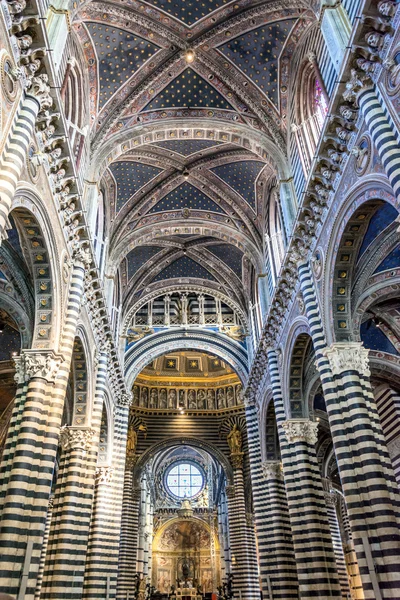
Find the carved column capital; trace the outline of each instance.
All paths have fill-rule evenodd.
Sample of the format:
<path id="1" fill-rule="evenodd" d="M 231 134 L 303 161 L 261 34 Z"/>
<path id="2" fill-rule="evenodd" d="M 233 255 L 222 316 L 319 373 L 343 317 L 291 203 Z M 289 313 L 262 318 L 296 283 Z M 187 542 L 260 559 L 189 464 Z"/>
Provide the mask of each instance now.
<path id="1" fill-rule="evenodd" d="M 126 468 L 131 470 L 135 466 L 137 462 L 139 457 L 137 455 L 133 454 L 130 454 L 126 456 Z"/>
<path id="2" fill-rule="evenodd" d="M 77 238 L 75 242 L 72 254 L 72 260 L 75 265 L 80 263 L 87 269 L 89 269 L 92 263 L 92 255 L 90 247 L 87 242 L 79 239 L 79 236 L 77 232 Z"/>
<path id="3" fill-rule="evenodd" d="M 135 502 L 139 502 L 141 498 L 141 488 L 139 487 L 132 487 L 132 500 Z"/>
<path id="4" fill-rule="evenodd" d="M 110 466 L 101 466 L 96 468 L 95 478 L 97 484 L 110 484 L 112 480 L 114 472 L 114 468 Z"/>
<path id="5" fill-rule="evenodd" d="M 254 514 L 250 512 L 246 512 L 246 522 L 247 526 L 252 527 L 254 527 L 255 522 L 254 518 Z"/>
<path id="6" fill-rule="evenodd" d="M 233 452 L 235 453 L 231 453 L 230 457 L 232 465 L 234 469 L 241 469 L 243 466 L 243 461 L 244 453 L 242 452 Z"/>
<path id="7" fill-rule="evenodd" d="M 262 471 L 264 479 L 269 480 L 274 479 L 278 479 L 282 480 L 283 476 L 282 465 L 280 461 L 263 461 L 261 464 Z"/>
<path id="8" fill-rule="evenodd" d="M 60 443 L 63 450 L 68 451 L 80 450 L 87 451 L 92 447 L 92 441 L 95 434 L 95 430 L 89 427 L 82 427 L 64 426 L 60 432 Z"/>
<path id="9" fill-rule="evenodd" d="M 248 389 L 244 394 L 243 399 L 245 408 L 255 407 L 257 405 L 256 396 L 253 390 Z"/>
<path id="10" fill-rule="evenodd" d="M 357 69 L 351 69 L 350 76 L 346 84 L 346 88 L 342 95 L 345 100 L 356 105 L 358 100 L 359 95 L 367 89 L 373 89 L 373 83 L 368 73 L 366 73 Z"/>
<path id="11" fill-rule="evenodd" d="M 125 408 L 129 408 L 131 406 L 133 398 L 132 393 L 128 392 L 130 393 L 123 393 L 119 394 L 116 398 L 116 402 L 117 406 Z"/>
<path id="12" fill-rule="evenodd" d="M 41 74 L 28 79 L 27 82 L 27 94 L 34 97 L 38 101 L 40 106 L 40 110 L 49 110 L 53 105 L 53 99 L 50 94 L 50 87 L 47 74 Z"/>
<path id="13" fill-rule="evenodd" d="M 16 369 L 15 379 L 17 383 L 22 383 L 32 378 L 42 378 L 49 382 L 54 382 L 58 374 L 59 368 L 63 361 L 63 357 L 50 350 L 41 350 L 30 349 L 22 351 L 20 356 L 13 358 Z"/>
<path id="14" fill-rule="evenodd" d="M 324 495 L 325 501 L 328 506 L 336 506 L 338 502 L 338 500 L 337 493 L 331 490 L 332 491 L 324 491 Z"/>
<path id="15" fill-rule="evenodd" d="M 354 370 L 367 377 L 370 377 L 370 371 L 368 358 L 369 350 L 365 349 L 361 342 L 339 342 L 333 344 L 328 348 L 323 351 L 324 357 L 328 358 L 332 371 L 334 375 L 340 375 L 347 371 Z"/>
<path id="16" fill-rule="evenodd" d="M 235 495 L 235 489 L 234 485 L 227 485 L 225 489 L 225 492 L 228 499 L 231 498 L 233 498 Z"/>
<path id="17" fill-rule="evenodd" d="M 314 446 L 317 442 L 318 422 L 301 419 L 293 419 L 283 422 L 281 425 L 285 433 L 288 443 L 302 442 L 306 442 Z"/>

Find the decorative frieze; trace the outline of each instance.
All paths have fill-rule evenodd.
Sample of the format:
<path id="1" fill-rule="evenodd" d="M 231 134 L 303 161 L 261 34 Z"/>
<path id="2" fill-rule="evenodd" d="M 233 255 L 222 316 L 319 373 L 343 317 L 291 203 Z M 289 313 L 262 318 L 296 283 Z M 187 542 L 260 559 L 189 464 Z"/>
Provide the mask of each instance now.
<path id="1" fill-rule="evenodd" d="M 368 358 L 369 350 L 365 349 L 362 343 L 358 342 L 338 342 L 325 349 L 323 355 L 328 358 L 333 374 L 339 376 L 343 373 L 349 371 L 355 371 L 364 376 L 369 377 L 370 373 L 369 362 Z"/>
<path id="2" fill-rule="evenodd" d="M 281 425 L 285 433 L 288 443 L 304 442 L 314 446 L 317 442 L 318 438 L 318 422 L 301 419 L 294 419 L 283 422 Z"/>

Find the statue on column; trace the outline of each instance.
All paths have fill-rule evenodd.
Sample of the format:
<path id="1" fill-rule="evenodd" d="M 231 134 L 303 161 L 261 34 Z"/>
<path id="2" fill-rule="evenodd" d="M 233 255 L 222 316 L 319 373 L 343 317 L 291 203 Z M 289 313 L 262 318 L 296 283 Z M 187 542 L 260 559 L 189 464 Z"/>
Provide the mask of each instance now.
<path id="1" fill-rule="evenodd" d="M 231 455 L 237 454 L 241 454 L 242 444 L 242 434 L 235 423 L 227 437 L 228 444 L 230 449 Z"/>
<path id="2" fill-rule="evenodd" d="M 126 452 L 129 457 L 135 456 L 134 455 L 136 450 L 137 442 L 137 434 L 136 430 L 132 427 L 128 430 L 127 443 Z"/>

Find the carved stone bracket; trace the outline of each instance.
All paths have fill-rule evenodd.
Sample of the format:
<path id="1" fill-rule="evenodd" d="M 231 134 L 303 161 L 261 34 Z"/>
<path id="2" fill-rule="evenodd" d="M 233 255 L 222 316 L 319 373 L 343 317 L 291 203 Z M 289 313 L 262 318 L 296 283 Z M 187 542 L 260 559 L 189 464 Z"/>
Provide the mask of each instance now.
<path id="1" fill-rule="evenodd" d="M 350 371 L 356 371 L 369 378 L 370 374 L 369 362 L 368 358 L 369 350 L 365 349 L 362 343 L 358 342 L 339 342 L 333 344 L 328 348 L 323 351 L 324 356 L 329 360 L 332 371 L 334 375 L 340 375 L 345 372 Z"/>
<path id="2" fill-rule="evenodd" d="M 301 419 L 294 419 L 283 422 L 281 426 L 285 433 L 288 443 L 305 442 L 314 445 L 317 443 L 318 438 L 317 434 L 318 430 L 318 422 Z"/>
<path id="3" fill-rule="evenodd" d="M 95 432 L 95 430 L 89 427 L 80 428 L 82 427 L 65 426 L 61 429 L 60 436 L 60 443 L 63 450 L 66 451 L 81 450 L 88 451 L 92 446 L 92 442 Z"/>
<path id="4" fill-rule="evenodd" d="M 112 480 L 114 472 L 114 468 L 110 466 L 101 466 L 96 468 L 96 472 L 95 476 L 97 485 L 98 484 L 110 484 Z"/>
<path id="5" fill-rule="evenodd" d="M 27 381 L 32 378 L 42 378 L 49 382 L 54 382 L 57 376 L 60 365 L 63 361 L 63 357 L 55 353 L 51 350 L 23 350 L 20 356 L 14 358 L 14 363 L 16 368 L 15 381 L 19 384 Z"/>
<path id="6" fill-rule="evenodd" d="M 269 480 L 273 479 L 277 479 L 282 480 L 283 478 L 283 474 L 282 465 L 280 461 L 263 461 L 261 464 L 262 472 L 264 479 Z"/>

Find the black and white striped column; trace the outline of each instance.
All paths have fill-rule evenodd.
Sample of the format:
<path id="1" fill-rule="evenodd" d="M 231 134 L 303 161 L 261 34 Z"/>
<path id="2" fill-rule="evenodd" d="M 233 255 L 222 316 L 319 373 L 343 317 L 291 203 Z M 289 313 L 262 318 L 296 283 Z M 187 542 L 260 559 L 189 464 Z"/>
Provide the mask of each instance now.
<path id="1" fill-rule="evenodd" d="M 385 599 L 400 597 L 400 565 L 399 561 L 400 545 L 398 518 L 398 501 L 393 488 L 394 474 L 388 476 L 391 466 L 382 453 L 381 434 L 375 416 L 371 422 L 371 398 L 366 396 L 364 390 L 364 374 L 368 370 L 367 359 L 359 344 L 356 348 L 349 344 L 336 344 L 327 349 L 319 307 L 316 296 L 310 266 L 305 261 L 298 266 L 301 287 L 323 389 L 334 447 L 360 571 L 365 599 Z M 386 540 L 383 544 L 377 540 Z"/>
<path id="2" fill-rule="evenodd" d="M 52 522 L 45 562 L 45 566 L 41 592 L 41 600 L 54 600 L 64 598 L 66 594 L 72 599 L 79 600 L 82 596 L 83 579 L 92 504 L 93 482 L 87 462 L 87 456 L 92 447 L 95 430 L 89 427 L 82 427 L 66 426 L 61 430 L 60 441 L 62 452 L 56 486 Z"/>
<path id="3" fill-rule="evenodd" d="M 8 219 L 17 186 L 21 177 L 21 173 L 25 165 L 29 146 L 33 139 L 36 119 L 41 108 L 41 104 L 40 97 L 36 97 L 30 94 L 24 95 L 16 112 L 12 126 L 8 136 L 6 144 L 0 159 L 0 244 L 7 236 L 6 230 L 10 227 Z"/>
<path id="4" fill-rule="evenodd" d="M 335 491 L 331 490 L 324 485 L 325 492 L 324 492 L 326 507 L 333 545 L 336 565 L 341 587 L 343 600 L 348 600 L 350 594 L 349 579 L 347 571 L 341 534 L 337 514 L 337 506 L 339 499 L 339 495 Z"/>
<path id="5" fill-rule="evenodd" d="M 285 480 L 299 583 L 299 594 L 302 599 L 311 599 L 317 596 L 321 598 L 342 598 L 329 524 L 326 509 L 321 477 L 315 449 L 317 441 L 317 429 L 318 423 L 305 419 L 291 419 L 284 422 L 281 426 L 284 430 L 291 451 L 291 477 Z"/>
<path id="6" fill-rule="evenodd" d="M 371 87 L 361 91 L 358 95 L 357 101 L 377 150 L 397 200 L 400 202 L 400 148 L 389 121 L 383 109 L 374 89 Z"/>
<path id="7" fill-rule="evenodd" d="M 62 334 L 62 342 L 59 355 L 51 350 L 22 350 L 25 378 L 29 381 L 18 428 L 14 433 L 14 446 L 12 463 L 8 467 L 7 481 L 3 494 L 4 498 L 0 524 L 0 550 L 2 557 L 2 569 L 0 573 L 0 590 L 11 595 L 25 594 L 26 598 L 34 597 L 41 555 L 41 551 L 60 433 L 66 391 L 68 383 L 73 347 L 80 310 L 85 272 L 85 254 L 78 251 L 74 254 Z M 26 569 L 26 576 L 21 579 L 21 572 Z M 30 518 L 35 513 L 35 519 Z"/>
<path id="8" fill-rule="evenodd" d="M 124 479 L 129 408 L 131 403 L 131 394 L 122 393 L 115 398 L 115 407 L 113 447 L 111 466 L 100 467 L 97 472 L 96 493 L 93 509 L 85 572 L 83 598 L 87 600 L 96 600 L 106 596 L 106 589 L 110 600 L 116 597 L 117 589 L 117 575 L 119 567 L 118 559 L 120 547 L 120 536 L 122 540 L 124 529 L 128 524 L 121 525 L 121 517 L 123 502 L 129 502 L 129 497 L 124 495 Z M 131 568 L 134 572 L 135 565 Z M 126 594 L 122 597 L 126 600 Z"/>
<path id="9" fill-rule="evenodd" d="M 230 454 L 234 472 L 234 482 L 233 489 L 227 486 L 229 528 L 232 559 L 233 587 L 236 595 L 246 600 L 252 600 L 259 597 L 260 593 L 257 564 L 257 559 L 255 546 L 254 527 L 250 530 L 247 520 L 243 470 L 243 454 L 240 452 Z"/>
<path id="10" fill-rule="evenodd" d="M 268 512 L 265 516 L 266 525 L 265 532 L 269 557 L 269 571 L 266 588 L 268 594 L 272 595 L 274 599 L 282 599 L 297 598 L 299 590 L 296 563 L 294 553 L 292 533 L 285 485 L 283 477 L 282 464 L 278 461 L 265 461 L 262 465 L 263 476 L 267 484 L 267 491 L 269 502 Z M 263 560 L 260 555 L 260 562 Z"/>
<path id="11" fill-rule="evenodd" d="M 269 589 L 273 591 L 274 599 L 282 599 L 298 598 L 298 585 L 296 565 L 294 555 L 291 530 L 285 489 L 282 476 L 276 472 L 262 470 L 259 426 L 255 402 L 246 400 L 246 418 L 253 499 L 258 547 L 260 573 L 264 597 L 267 596 Z"/>
<path id="12" fill-rule="evenodd" d="M 118 567 L 117 593 L 116 598 L 119 600 L 126 600 L 128 592 L 133 598 L 136 588 L 135 579 L 139 529 L 139 515 L 141 495 L 141 488 L 133 488 L 133 467 L 127 458 L 124 482 L 122 505 L 121 534 Z"/>

